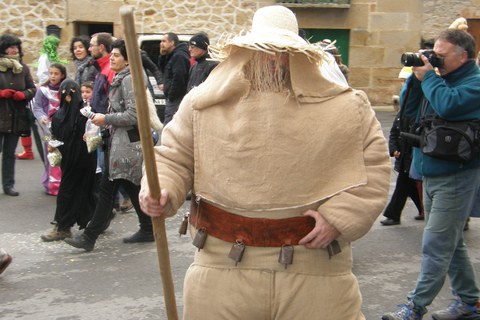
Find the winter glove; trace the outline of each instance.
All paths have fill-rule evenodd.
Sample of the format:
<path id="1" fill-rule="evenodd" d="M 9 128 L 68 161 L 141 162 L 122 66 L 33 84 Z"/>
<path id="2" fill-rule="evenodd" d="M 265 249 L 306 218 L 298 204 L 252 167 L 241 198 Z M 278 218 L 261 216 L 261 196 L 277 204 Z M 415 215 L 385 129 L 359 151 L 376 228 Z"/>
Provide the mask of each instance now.
<path id="1" fill-rule="evenodd" d="M 12 97 L 16 91 L 12 89 L 3 89 L 5 90 L 0 90 L 0 98 L 2 98 L 7 99 Z"/>
<path id="2" fill-rule="evenodd" d="M 20 91 L 16 91 L 13 95 L 13 99 L 16 101 L 21 101 L 26 99 L 26 97 L 24 93 L 25 92 Z"/>

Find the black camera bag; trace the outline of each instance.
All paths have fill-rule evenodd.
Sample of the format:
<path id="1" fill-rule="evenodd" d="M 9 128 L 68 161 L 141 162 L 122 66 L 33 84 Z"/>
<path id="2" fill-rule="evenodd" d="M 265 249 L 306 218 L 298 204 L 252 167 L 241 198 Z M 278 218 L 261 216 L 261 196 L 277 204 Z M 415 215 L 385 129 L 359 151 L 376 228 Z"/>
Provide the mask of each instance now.
<path id="1" fill-rule="evenodd" d="M 480 156 L 480 119 L 476 119 L 463 121 L 448 121 L 441 118 L 435 113 L 426 115 L 428 102 L 424 97 L 421 116 L 421 123 L 407 129 L 406 126 L 401 127 L 400 136 L 408 141 L 414 147 L 420 148 L 422 153 L 432 157 L 449 161 L 456 161 L 462 163 L 466 163 Z M 414 82 L 409 80 L 400 111 L 400 120 L 404 119 L 404 113 L 410 92 Z"/>
<path id="2" fill-rule="evenodd" d="M 460 121 L 457 122 L 449 121 L 436 117 L 426 118 L 422 121 L 421 149 L 424 154 L 432 157 L 449 161 L 454 161 L 466 163 L 476 158 L 480 155 L 480 120 Z"/>

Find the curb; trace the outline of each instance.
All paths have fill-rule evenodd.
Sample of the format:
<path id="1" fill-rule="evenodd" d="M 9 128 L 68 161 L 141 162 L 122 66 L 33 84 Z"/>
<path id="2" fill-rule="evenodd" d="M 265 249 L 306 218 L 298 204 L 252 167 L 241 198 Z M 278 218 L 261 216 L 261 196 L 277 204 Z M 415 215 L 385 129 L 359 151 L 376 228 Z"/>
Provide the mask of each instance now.
<path id="1" fill-rule="evenodd" d="M 384 105 L 380 106 L 372 106 L 375 112 L 395 112 L 394 107 L 391 105 Z"/>

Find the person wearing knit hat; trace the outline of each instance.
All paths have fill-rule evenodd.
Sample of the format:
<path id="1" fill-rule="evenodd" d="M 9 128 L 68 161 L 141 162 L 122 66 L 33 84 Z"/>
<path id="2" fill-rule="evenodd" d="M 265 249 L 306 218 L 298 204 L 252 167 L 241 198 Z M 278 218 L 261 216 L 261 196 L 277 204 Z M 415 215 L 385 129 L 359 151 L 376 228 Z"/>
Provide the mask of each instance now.
<path id="1" fill-rule="evenodd" d="M 213 60 L 211 60 L 208 52 L 209 40 L 208 35 L 202 32 L 196 34 L 190 39 L 189 44 L 189 50 L 191 58 L 193 58 L 195 62 L 190 69 L 189 74 L 189 79 L 187 87 L 187 92 L 204 82 L 211 72 L 218 64 L 220 62 Z"/>
<path id="2" fill-rule="evenodd" d="M 390 167 L 386 143 L 379 123 L 364 93 L 325 78 L 321 70 L 327 55 L 320 47 L 310 44 L 298 35 L 298 23 L 293 11 L 283 6 L 274 5 L 258 9 L 254 14 L 251 31 L 238 36 L 221 38 L 218 44 L 208 47 L 213 57 L 222 61 L 202 84 L 194 88 L 185 96 L 175 117 L 163 130 L 161 146 L 155 147 L 159 182 L 162 187 L 160 199 L 152 199 L 144 176 L 139 198 L 143 210 L 153 217 L 168 217 L 174 215 L 185 199 L 185 194 L 191 189 L 194 194 L 189 217 L 190 229 L 194 237 L 195 259 L 185 276 L 183 319 L 287 319 L 358 320 L 365 319 L 361 311 L 361 296 L 356 278 L 352 272 L 352 256 L 351 243 L 366 234 L 384 207 L 388 196 Z"/>
<path id="3" fill-rule="evenodd" d="M 210 45 L 210 41 L 209 40 L 208 35 L 202 32 L 203 33 L 198 33 L 191 37 L 190 41 L 189 42 L 190 46 L 194 46 L 200 49 L 207 51 L 208 46 Z"/>

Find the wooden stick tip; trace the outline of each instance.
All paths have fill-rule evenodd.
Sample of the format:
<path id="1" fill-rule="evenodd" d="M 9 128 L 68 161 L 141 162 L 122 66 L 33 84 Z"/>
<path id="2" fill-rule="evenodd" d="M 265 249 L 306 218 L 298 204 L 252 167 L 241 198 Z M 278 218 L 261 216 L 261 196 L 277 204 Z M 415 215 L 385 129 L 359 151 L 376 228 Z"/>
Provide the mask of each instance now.
<path id="1" fill-rule="evenodd" d="M 121 5 L 120 12 L 121 16 L 127 16 L 133 14 L 134 8 L 132 5 L 123 5 L 122 7 Z"/>

